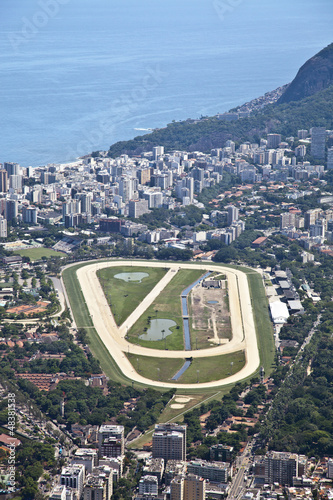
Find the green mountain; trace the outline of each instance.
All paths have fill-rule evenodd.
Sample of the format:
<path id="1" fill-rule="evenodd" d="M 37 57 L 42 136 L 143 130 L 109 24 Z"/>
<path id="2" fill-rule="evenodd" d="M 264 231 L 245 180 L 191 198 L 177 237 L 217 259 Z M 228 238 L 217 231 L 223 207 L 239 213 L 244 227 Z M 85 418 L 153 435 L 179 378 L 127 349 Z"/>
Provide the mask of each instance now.
<path id="1" fill-rule="evenodd" d="M 109 156 L 115 157 L 121 154 L 137 155 L 143 152 L 152 150 L 153 146 L 163 145 L 166 151 L 177 150 L 198 151 L 209 152 L 211 148 L 223 147 L 227 138 L 236 141 L 258 141 L 258 138 L 268 133 L 280 133 L 284 136 L 295 135 L 297 130 L 317 126 L 322 126 L 328 129 L 333 129 L 333 85 L 328 88 L 301 100 L 288 103 L 277 103 L 268 105 L 261 110 L 253 112 L 248 118 L 244 118 L 231 122 L 220 120 L 216 117 L 206 118 L 199 120 L 189 120 L 181 122 L 173 122 L 166 127 L 145 135 L 136 137 L 132 140 L 118 142 L 110 147 Z"/>
<path id="2" fill-rule="evenodd" d="M 299 70 L 296 76 L 287 89 L 282 95 L 278 101 L 278 103 L 288 103 L 292 101 L 298 101 L 310 96 L 333 85 L 333 43 L 332 43 L 308 60 Z"/>

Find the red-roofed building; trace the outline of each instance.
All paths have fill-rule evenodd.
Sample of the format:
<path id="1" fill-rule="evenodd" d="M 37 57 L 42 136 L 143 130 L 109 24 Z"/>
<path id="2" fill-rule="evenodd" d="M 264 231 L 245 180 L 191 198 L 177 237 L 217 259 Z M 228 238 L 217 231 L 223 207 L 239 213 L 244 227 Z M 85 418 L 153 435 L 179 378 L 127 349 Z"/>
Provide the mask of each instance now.
<path id="1" fill-rule="evenodd" d="M 266 242 L 267 238 L 268 237 L 260 237 L 258 238 L 251 243 L 253 244 L 251 244 L 253 248 L 258 248 L 264 244 Z"/>
<path id="2" fill-rule="evenodd" d="M 13 446 L 17 447 L 21 445 L 21 441 L 13 437 L 9 436 L 5 434 L 1 434 L 0 437 L 0 443 L 8 447 L 9 446 Z"/>

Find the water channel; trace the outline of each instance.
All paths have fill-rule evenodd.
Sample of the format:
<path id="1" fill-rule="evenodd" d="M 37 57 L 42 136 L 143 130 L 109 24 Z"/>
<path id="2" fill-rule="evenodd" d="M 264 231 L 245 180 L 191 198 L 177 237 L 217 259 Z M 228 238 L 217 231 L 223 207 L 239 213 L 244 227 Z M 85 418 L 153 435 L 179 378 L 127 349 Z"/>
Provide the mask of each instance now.
<path id="1" fill-rule="evenodd" d="M 181 295 L 182 310 L 183 322 L 184 335 L 185 343 L 185 350 L 191 350 L 191 344 L 189 324 L 189 316 L 188 311 L 187 298 L 192 289 L 198 284 L 208 277 L 212 272 L 207 272 L 206 274 L 197 280 L 184 290 Z M 178 380 L 183 373 L 188 369 L 191 364 L 191 360 L 186 360 L 183 366 L 172 378 L 172 380 Z"/>

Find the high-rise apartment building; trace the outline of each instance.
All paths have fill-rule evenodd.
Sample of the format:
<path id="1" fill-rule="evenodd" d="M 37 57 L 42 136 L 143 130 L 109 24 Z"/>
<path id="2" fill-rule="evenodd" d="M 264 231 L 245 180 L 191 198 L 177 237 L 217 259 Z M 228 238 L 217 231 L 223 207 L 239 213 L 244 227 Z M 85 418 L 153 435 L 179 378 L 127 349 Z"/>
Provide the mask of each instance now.
<path id="1" fill-rule="evenodd" d="M 37 217 L 38 209 L 35 207 L 24 207 L 26 206 L 22 207 L 22 218 L 24 223 L 31 224 L 37 224 Z"/>
<path id="2" fill-rule="evenodd" d="M 170 484 L 170 500 L 183 500 L 184 498 L 184 477 L 180 476 L 178 476 L 173 479 L 172 480 Z"/>
<path id="3" fill-rule="evenodd" d="M 98 451 L 95 449 L 81 448 L 80 448 L 76 450 L 74 457 L 71 462 L 71 464 L 83 464 L 85 467 L 85 471 L 91 473 L 98 462 Z"/>
<path id="4" fill-rule="evenodd" d="M 332 479 L 333 479 L 333 459 L 331 458 L 329 458 L 327 462 L 327 475 L 326 473 L 327 478 Z"/>
<path id="5" fill-rule="evenodd" d="M 275 483 L 275 482 L 281 485 L 293 485 L 293 477 L 298 477 L 299 473 L 298 466 L 298 454 L 271 451 L 266 454 L 264 461 L 265 469 L 265 482 L 269 484 Z"/>
<path id="6" fill-rule="evenodd" d="M 22 191 L 23 181 L 23 177 L 20 175 L 10 175 L 9 178 L 9 187 L 14 190 L 21 193 Z"/>
<path id="7" fill-rule="evenodd" d="M 153 436 L 153 458 L 162 458 L 165 460 L 179 460 L 186 461 L 186 425 L 168 424 L 159 424 L 155 426 L 155 430 Z"/>
<path id="8" fill-rule="evenodd" d="M 192 202 L 194 193 L 194 179 L 191 177 L 186 177 L 181 180 L 177 181 L 176 186 L 175 188 L 177 197 L 181 199 L 185 197 L 185 196 L 189 198 L 190 202 Z"/>
<path id="9" fill-rule="evenodd" d="M 196 180 L 203 182 L 204 178 L 204 169 L 196 167 L 194 168 L 193 168 L 191 172 L 191 175 L 195 181 Z"/>
<path id="10" fill-rule="evenodd" d="M 49 183 L 49 173 L 46 171 L 42 171 L 41 174 L 40 178 L 41 184 L 46 185 L 50 184 Z"/>
<path id="11" fill-rule="evenodd" d="M 21 168 L 19 164 L 10 162 L 4 162 L 4 168 L 7 172 L 8 173 L 8 177 L 11 175 L 20 175 L 21 171 Z"/>
<path id="12" fill-rule="evenodd" d="M 298 130 L 298 138 L 301 139 L 306 139 L 308 136 L 308 130 L 304 129 L 300 130 Z"/>
<path id="13" fill-rule="evenodd" d="M 149 202 L 145 199 L 140 199 L 142 200 L 130 200 L 129 203 L 129 217 L 136 218 L 137 218 L 144 214 L 149 212 L 148 203 Z"/>
<path id="14" fill-rule="evenodd" d="M 162 146 L 155 146 L 157 147 L 153 147 L 153 158 L 155 162 L 160 156 L 164 155 L 164 147 Z"/>
<path id="15" fill-rule="evenodd" d="M 324 159 L 325 157 L 326 131 L 324 127 L 313 127 L 311 131 L 311 154 L 314 158 L 319 159 Z"/>
<path id="16" fill-rule="evenodd" d="M 303 158 L 306 154 L 306 146 L 304 145 L 300 145 L 295 148 L 295 156 Z"/>
<path id="17" fill-rule="evenodd" d="M 103 466 L 94 467 L 92 472 L 88 474 L 85 482 L 83 494 L 83 500 L 110 500 L 113 492 L 113 469 L 105 465 L 101 465 Z"/>
<path id="18" fill-rule="evenodd" d="M 14 220 L 12 219 L 17 219 L 18 213 L 18 204 L 17 200 L 7 200 L 6 203 L 6 218 L 8 222 L 12 222 Z"/>
<path id="19" fill-rule="evenodd" d="M 91 206 L 93 197 L 92 193 L 84 193 L 78 196 L 81 202 L 81 212 L 84 213 L 91 214 L 91 210 L 92 210 Z"/>
<path id="20" fill-rule="evenodd" d="M 304 220 L 304 227 L 305 229 L 309 229 L 311 225 L 315 224 L 316 221 L 322 213 L 322 210 L 319 208 L 315 209 L 309 210 L 305 213 Z"/>
<path id="21" fill-rule="evenodd" d="M 282 229 L 288 227 L 295 227 L 296 215 L 297 214 L 293 213 L 288 212 L 286 213 L 282 213 L 280 216 L 280 229 Z"/>
<path id="22" fill-rule="evenodd" d="M 148 475 L 144 475 L 139 482 L 139 494 L 143 495 L 152 496 L 156 496 L 158 493 L 158 479 L 156 476 Z"/>
<path id="23" fill-rule="evenodd" d="M 64 202 L 62 205 L 62 211 L 63 221 L 65 221 L 65 216 L 68 215 L 77 214 L 81 214 L 81 200 L 79 199 L 75 199 L 75 200 Z"/>
<path id="24" fill-rule="evenodd" d="M 151 178 L 151 169 L 149 168 L 143 168 L 137 171 L 137 177 L 141 185 L 145 185 L 149 183 Z"/>
<path id="25" fill-rule="evenodd" d="M 184 477 L 180 476 L 175 477 L 171 482 L 170 487 L 170 500 L 205 500 L 205 486 L 206 484 L 204 479 L 200 477 L 190 474 Z"/>
<path id="26" fill-rule="evenodd" d="M 163 196 L 162 192 L 158 191 L 147 191 L 143 193 L 143 198 L 148 201 L 148 207 L 149 209 L 162 207 L 163 203 Z"/>
<path id="27" fill-rule="evenodd" d="M 1 169 L 0 172 L 0 192 L 7 192 L 8 190 L 8 174 L 6 170 L 5 169 Z"/>
<path id="28" fill-rule="evenodd" d="M 118 425 L 102 425 L 99 429 L 98 439 L 99 445 L 99 452 L 100 456 L 112 457 L 116 457 L 124 455 L 124 426 Z"/>
<path id="29" fill-rule="evenodd" d="M 122 202 L 126 203 L 131 199 L 133 198 L 133 183 L 131 178 L 126 176 L 122 176 L 119 181 L 119 194 L 122 198 Z"/>
<path id="30" fill-rule="evenodd" d="M 60 484 L 73 489 L 77 490 L 77 495 L 79 499 L 83 492 L 83 486 L 84 482 L 85 470 L 84 465 L 80 464 L 72 465 L 63 468 L 60 477 Z"/>
<path id="31" fill-rule="evenodd" d="M 7 221 L 4 217 L 0 216 L 0 238 L 7 238 Z"/>
<path id="32" fill-rule="evenodd" d="M 328 149 L 327 160 L 327 169 L 329 170 L 333 169 L 333 147 L 332 147 Z M 1 170 L 0 173 L 1 175 Z"/>
<path id="33" fill-rule="evenodd" d="M 205 487 L 206 483 L 204 479 L 198 476 L 193 475 L 189 474 L 185 477 L 184 484 L 184 495 L 183 500 L 205 500 Z"/>
<path id="34" fill-rule="evenodd" d="M 235 142 L 231 140 L 227 140 L 225 144 L 226 146 L 226 147 L 230 148 L 232 153 L 235 153 Z"/>
<path id="35" fill-rule="evenodd" d="M 239 209 L 236 207 L 232 205 L 231 205 L 227 207 L 227 224 L 230 225 L 234 222 L 238 220 L 239 214 Z"/>
<path id="36" fill-rule="evenodd" d="M 310 225 L 310 237 L 319 237 L 317 236 L 324 238 L 325 236 L 327 226 L 327 222 L 326 219 L 317 219 L 315 223 L 315 224 Z"/>
<path id="37" fill-rule="evenodd" d="M 268 134 L 267 137 L 267 147 L 273 149 L 277 148 L 281 142 L 281 134 L 277 134 L 273 133 L 274 134 Z"/>

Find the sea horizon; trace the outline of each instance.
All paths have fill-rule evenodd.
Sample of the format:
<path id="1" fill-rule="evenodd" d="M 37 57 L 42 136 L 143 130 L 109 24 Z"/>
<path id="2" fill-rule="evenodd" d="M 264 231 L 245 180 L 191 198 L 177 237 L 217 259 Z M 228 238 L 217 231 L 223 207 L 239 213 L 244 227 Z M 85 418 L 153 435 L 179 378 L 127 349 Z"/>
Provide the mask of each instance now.
<path id="1" fill-rule="evenodd" d="M 283 0 L 277 6 L 261 0 L 228 0 L 207 2 L 203 0 L 173 0 L 157 3 L 153 0 L 128 0 L 124 2 L 104 0 L 32 0 L 28 4 L 22 0 L 3 0 L 1 7 L 0 40 L 3 50 L 0 59 L 1 109 L 5 120 L 0 142 L 0 162 L 11 161 L 34 167 L 51 163 L 66 163 L 97 150 L 106 150 L 115 142 L 131 139 L 152 129 L 163 128 L 170 122 L 216 115 L 248 102 L 291 81 L 303 63 L 331 42 L 329 38 L 332 16 L 330 0 L 318 0 L 315 6 L 311 0 L 295 0 L 292 5 Z"/>

